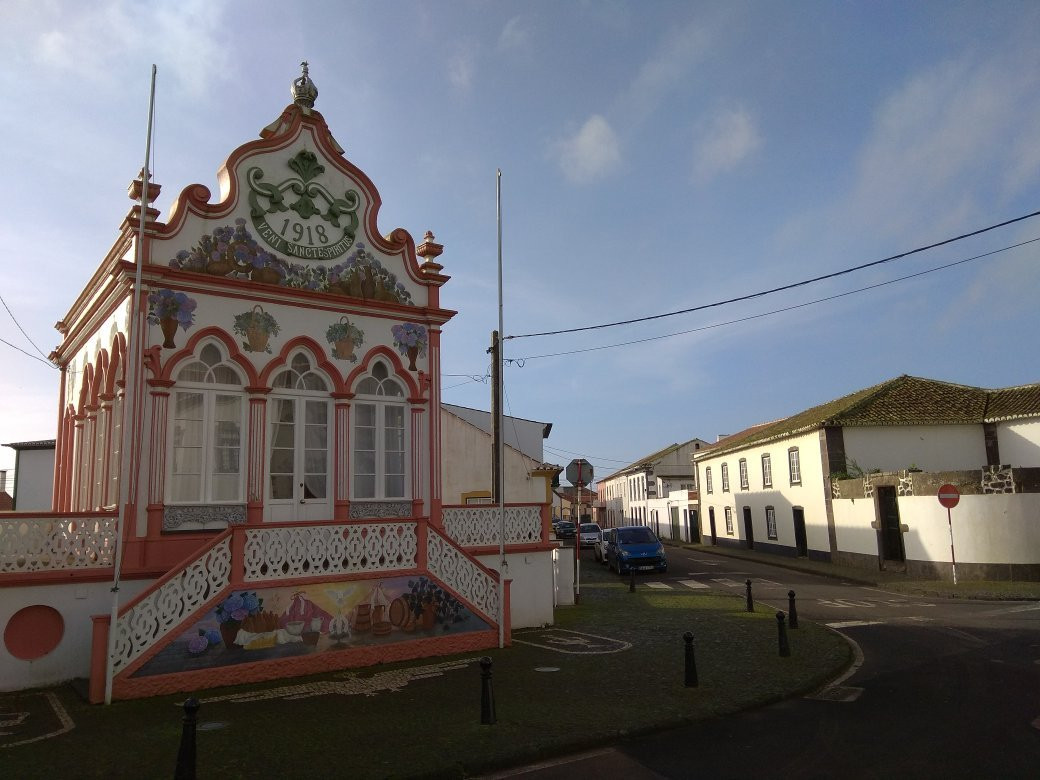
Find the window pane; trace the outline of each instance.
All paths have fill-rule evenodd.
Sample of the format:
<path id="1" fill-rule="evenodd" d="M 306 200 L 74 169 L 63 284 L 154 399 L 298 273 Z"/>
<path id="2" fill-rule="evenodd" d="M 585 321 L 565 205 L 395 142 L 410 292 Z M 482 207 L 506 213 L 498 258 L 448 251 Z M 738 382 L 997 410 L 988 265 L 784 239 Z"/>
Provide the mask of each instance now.
<path id="1" fill-rule="evenodd" d="M 384 433 L 384 443 L 387 451 L 402 451 L 404 448 L 404 433 L 403 429 L 395 429 L 387 428 Z"/>
<path id="2" fill-rule="evenodd" d="M 177 381 L 182 382 L 204 382 L 209 369 L 205 364 L 195 361 L 184 366 L 177 374 Z"/>
<path id="3" fill-rule="evenodd" d="M 276 375 L 272 383 L 272 387 L 287 388 L 292 388 L 295 383 L 295 376 L 290 370 L 284 370 Z"/>
<path id="4" fill-rule="evenodd" d="M 217 384 L 234 385 L 242 385 L 235 371 L 226 365 L 219 365 L 214 368 L 211 375 L 212 381 Z"/>
<path id="5" fill-rule="evenodd" d="M 272 474 L 291 474 L 293 471 L 293 451 L 290 449 L 274 449 L 271 454 L 270 470 Z"/>
<path id="6" fill-rule="evenodd" d="M 325 381 L 317 375 L 313 373 L 308 373 L 303 378 L 303 388 L 310 390 L 318 390 L 322 391 L 327 390 L 327 387 Z"/>
<path id="7" fill-rule="evenodd" d="M 325 474 L 327 470 L 327 452 L 319 450 L 309 450 L 305 452 L 305 473 L 310 475 L 319 474 Z"/>
<path id="8" fill-rule="evenodd" d="M 308 425 L 305 429 L 305 446 L 309 449 L 323 449 L 327 448 L 327 428 L 323 425 L 319 426 L 313 425 Z"/>
<path id="9" fill-rule="evenodd" d="M 321 499 L 326 497 L 326 479 L 325 475 L 307 475 L 304 480 L 304 499 Z"/>
<path id="10" fill-rule="evenodd" d="M 300 353 L 294 356 L 291 362 L 291 366 L 293 370 L 300 374 L 303 374 L 310 371 L 310 363 L 308 359 L 304 354 Z"/>
<path id="11" fill-rule="evenodd" d="M 404 496 L 404 477 L 388 475 L 385 481 L 385 498 L 398 498 Z"/>
<path id="12" fill-rule="evenodd" d="M 184 502 L 199 501 L 201 486 L 201 478 L 199 475 L 181 474 L 175 474 L 171 481 L 171 491 L 172 501 L 179 502 Z"/>
<path id="13" fill-rule="evenodd" d="M 362 426 L 375 426 L 375 406 L 371 404 L 360 404 L 355 407 L 355 420 L 357 425 Z"/>
<path id="14" fill-rule="evenodd" d="M 387 474 L 404 474 L 404 469 L 405 459 L 404 454 L 400 452 L 394 453 L 388 452 L 385 457 Z"/>
<path id="15" fill-rule="evenodd" d="M 365 450 L 370 451 L 374 451 L 376 446 L 375 431 L 373 428 L 358 428 L 355 432 L 355 447 L 357 451 Z"/>
<path id="16" fill-rule="evenodd" d="M 375 452 L 364 452 L 360 451 L 356 453 L 354 461 L 355 465 L 355 473 L 358 475 L 375 475 Z"/>
<path id="17" fill-rule="evenodd" d="M 360 498 L 375 498 L 375 477 L 371 475 L 365 476 L 358 475 L 355 479 L 355 497 Z"/>
<path id="18" fill-rule="evenodd" d="M 293 498 L 293 479 L 291 475 L 278 475 L 272 474 L 270 478 L 271 490 L 271 499 L 289 499 Z"/>
<path id="19" fill-rule="evenodd" d="M 323 401 L 307 401 L 305 405 L 305 422 L 308 424 L 318 424 L 325 425 L 327 421 L 327 404 Z"/>
<path id="20" fill-rule="evenodd" d="M 404 408 L 400 406 L 388 406 L 384 407 L 385 411 L 385 423 L 387 428 L 404 428 Z"/>
<path id="21" fill-rule="evenodd" d="M 358 384 L 357 393 L 360 394 L 373 395 L 377 393 L 378 387 L 378 382 L 371 377 L 367 377 Z"/>
<path id="22" fill-rule="evenodd" d="M 239 486 L 240 482 L 238 474 L 227 474 L 223 475 L 215 475 L 212 481 L 212 500 L 217 501 L 232 501 L 239 500 Z"/>
<path id="23" fill-rule="evenodd" d="M 395 382 L 391 380 L 386 380 L 382 386 L 384 396 L 397 397 L 403 397 L 404 393 L 400 386 Z"/>

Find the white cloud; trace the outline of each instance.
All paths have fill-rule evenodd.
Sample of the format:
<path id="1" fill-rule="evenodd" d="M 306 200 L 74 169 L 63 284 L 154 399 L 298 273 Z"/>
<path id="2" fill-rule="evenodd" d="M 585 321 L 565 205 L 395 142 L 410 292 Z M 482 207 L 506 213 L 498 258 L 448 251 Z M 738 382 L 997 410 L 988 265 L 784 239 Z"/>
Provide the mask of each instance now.
<path id="1" fill-rule="evenodd" d="M 468 51 L 458 51 L 448 60 L 448 75 L 449 81 L 454 88 L 461 91 L 468 91 L 472 84 L 474 69 L 474 59 L 472 53 Z"/>
<path id="2" fill-rule="evenodd" d="M 527 23 L 521 16 L 514 16 L 505 25 L 499 37 L 497 46 L 500 51 L 505 51 L 528 48 L 531 36 Z"/>
<path id="3" fill-rule="evenodd" d="M 705 181 L 717 175 L 734 169 L 761 147 L 762 141 L 753 119 L 744 108 L 719 110 L 709 121 L 698 139 L 695 154 L 695 174 L 698 179 Z"/>
<path id="4" fill-rule="evenodd" d="M 638 122 L 654 111 L 670 91 L 679 86 L 686 85 L 693 67 L 703 59 L 708 50 L 710 39 L 706 28 L 699 20 L 683 26 L 670 29 L 651 56 L 645 61 L 632 81 L 622 94 L 619 101 L 620 111 L 628 118 Z"/>
<path id="5" fill-rule="evenodd" d="M 618 167 L 621 161 L 620 147 L 616 134 L 604 117 L 597 114 L 590 117 L 574 136 L 559 143 L 557 147 L 559 164 L 567 179 L 576 183 L 591 181 L 606 175 Z"/>

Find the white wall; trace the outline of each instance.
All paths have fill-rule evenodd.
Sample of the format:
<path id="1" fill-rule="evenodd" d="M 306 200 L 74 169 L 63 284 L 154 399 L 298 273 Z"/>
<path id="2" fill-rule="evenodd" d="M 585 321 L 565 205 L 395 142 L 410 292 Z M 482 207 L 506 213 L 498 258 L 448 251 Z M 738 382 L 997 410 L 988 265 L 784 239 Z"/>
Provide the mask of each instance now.
<path id="1" fill-rule="evenodd" d="M 442 408 L 441 415 L 442 484 L 442 495 L 445 505 L 462 503 L 461 494 L 476 491 L 492 491 L 492 437 L 484 431 Z M 544 503 L 547 499 L 545 478 L 531 477 L 529 472 L 540 465 L 508 445 L 505 450 L 505 498 L 507 502 L 525 502 Z"/>
<path id="2" fill-rule="evenodd" d="M 23 449 L 18 452 L 18 464 L 14 497 L 16 511 L 50 511 L 52 507 L 53 481 L 55 458 L 55 448 L 44 449 Z"/>
<path id="3" fill-rule="evenodd" d="M 987 462 L 983 429 L 981 424 L 969 425 L 847 427 L 843 429 L 844 445 L 847 458 L 854 460 L 859 467 L 867 471 L 874 469 L 893 472 L 906 469 L 912 465 L 925 471 L 950 471 L 983 468 Z"/>
<path id="4" fill-rule="evenodd" d="M 529 457 L 540 462 L 544 461 L 543 448 L 545 423 L 505 416 L 502 437 L 506 445 L 517 449 Z M 493 420 L 490 412 L 449 404 L 441 404 L 446 410 L 465 420 L 490 435 L 492 431 Z"/>
<path id="5" fill-rule="evenodd" d="M 743 506 L 751 508 L 755 543 L 795 547 L 793 507 L 801 507 L 804 512 L 808 549 L 826 552 L 830 550 L 826 512 L 826 498 L 829 487 L 825 482 L 819 431 L 813 431 L 803 435 L 766 443 L 714 457 L 706 454 L 696 460 L 701 507 L 700 520 L 702 539 L 710 544 L 710 508 L 714 508 L 717 535 L 720 540 L 742 541 L 746 539 L 743 524 Z M 799 449 L 801 483 L 792 485 L 789 478 L 788 453 L 793 446 Z M 765 506 L 774 506 L 778 538 L 770 540 L 767 535 Z M 771 459 L 772 488 L 763 487 L 761 458 L 768 453 Z M 741 489 L 739 463 L 741 458 L 747 458 L 749 489 Z M 733 535 L 726 534 L 725 506 L 730 506 L 733 516 Z M 729 492 L 723 491 L 721 467 L 724 462 L 729 467 Z M 706 466 L 712 469 L 712 493 L 707 493 Z"/>
<path id="6" fill-rule="evenodd" d="M 11 656 L 4 644 L 0 642 L 0 690 L 6 691 L 51 685 L 72 679 L 89 677 L 90 652 L 93 630 L 91 616 L 111 613 L 111 580 L 102 582 L 4 588 L 0 606 L 0 627 L 6 627 L 12 616 L 25 607 L 39 605 L 50 606 L 60 613 L 64 622 L 64 635 L 58 645 L 51 653 L 31 662 Z M 121 606 L 144 590 L 150 581 L 122 581 L 119 593 Z"/>
<path id="7" fill-rule="evenodd" d="M 510 587 L 510 605 L 511 629 L 546 626 L 553 624 L 554 588 L 554 570 L 553 550 L 528 553 L 509 553 L 506 557 L 508 567 L 507 578 L 513 581 Z M 500 559 L 496 553 L 477 557 L 487 567 L 498 572 Z"/>
<path id="8" fill-rule="evenodd" d="M 1040 420 L 1028 420 L 1002 423 L 997 426 L 998 445 L 1001 463 L 1019 467 L 1040 467 Z"/>
<path id="9" fill-rule="evenodd" d="M 950 513 L 953 529 L 955 554 L 958 562 L 1040 564 L 1040 494 L 962 495 L 958 504 Z M 951 557 L 949 524 L 946 511 L 934 495 L 898 498 L 900 521 L 910 529 L 903 535 L 905 553 L 907 560 L 949 562 Z M 872 498 L 834 499 L 833 505 L 839 550 L 875 556 L 878 554 L 877 531 L 870 526 L 876 518 L 875 502 Z"/>

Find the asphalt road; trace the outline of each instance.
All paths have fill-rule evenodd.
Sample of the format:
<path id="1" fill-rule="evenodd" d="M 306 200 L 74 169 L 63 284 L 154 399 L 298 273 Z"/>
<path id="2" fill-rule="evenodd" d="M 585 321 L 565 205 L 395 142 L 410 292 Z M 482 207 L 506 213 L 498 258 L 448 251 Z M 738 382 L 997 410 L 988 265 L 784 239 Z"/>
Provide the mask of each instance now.
<path id="1" fill-rule="evenodd" d="M 788 591 L 795 590 L 799 617 L 828 624 L 856 643 L 862 660 L 825 690 L 754 711 L 625 741 L 603 749 L 496 774 L 496 778 L 521 777 L 527 780 L 641 778 L 1035 778 L 1040 777 L 1040 602 L 995 602 L 921 599 L 758 563 L 686 550 L 669 549 L 669 573 L 639 577 L 639 587 L 706 588 L 743 595 L 749 578 L 756 608 L 788 611 Z"/>

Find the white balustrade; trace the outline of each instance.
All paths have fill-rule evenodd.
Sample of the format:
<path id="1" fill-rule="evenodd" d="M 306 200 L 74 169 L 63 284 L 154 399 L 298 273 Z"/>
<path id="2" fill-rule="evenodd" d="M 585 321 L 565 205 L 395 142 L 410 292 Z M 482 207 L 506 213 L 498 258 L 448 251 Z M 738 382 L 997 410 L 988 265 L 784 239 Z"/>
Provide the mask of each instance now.
<path id="1" fill-rule="evenodd" d="M 247 530 L 244 558 L 244 581 L 274 580 L 351 573 L 390 571 L 416 568 L 418 547 L 416 523 L 411 521 L 398 522 L 325 525 L 315 526 L 274 526 Z"/>
<path id="2" fill-rule="evenodd" d="M 462 547 L 485 547 L 498 546 L 501 534 L 499 507 L 492 505 L 443 507 L 443 522 L 445 531 L 449 537 Z M 505 545 L 510 545 L 538 543 L 542 541 L 542 522 L 540 506 L 536 505 L 508 506 L 504 507 L 505 531 Z"/>
<path id="3" fill-rule="evenodd" d="M 455 546 L 431 526 L 428 531 L 427 554 L 429 571 L 435 576 L 464 598 L 486 617 L 497 625 L 499 612 L 498 580 L 464 552 Z"/>
<path id="4" fill-rule="evenodd" d="M 229 535 L 207 550 L 133 605 L 116 619 L 115 657 L 114 669 L 118 672 L 175 628 L 229 584 L 231 568 L 231 539 Z"/>
<path id="5" fill-rule="evenodd" d="M 110 515 L 99 516 L 10 518 L 0 518 L 0 573 L 18 573 L 111 567 L 115 540 L 116 517 Z"/>

